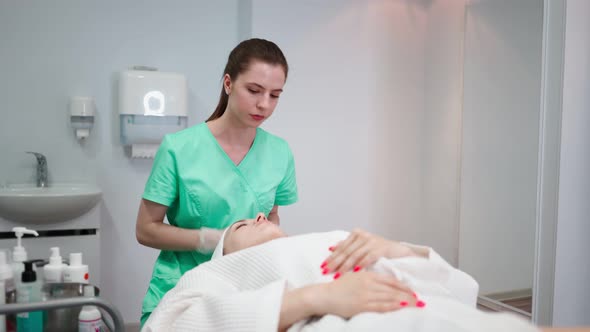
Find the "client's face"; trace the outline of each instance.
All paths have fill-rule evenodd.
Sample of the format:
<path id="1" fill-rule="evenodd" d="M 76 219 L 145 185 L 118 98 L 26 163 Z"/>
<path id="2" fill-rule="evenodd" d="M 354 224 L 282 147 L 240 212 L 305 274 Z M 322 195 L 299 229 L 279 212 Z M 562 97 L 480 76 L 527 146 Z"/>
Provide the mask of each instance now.
<path id="1" fill-rule="evenodd" d="M 224 239 L 224 255 L 253 246 L 267 242 L 277 238 L 286 236 L 279 227 L 279 226 L 267 220 L 267 219 L 263 214 L 259 214 L 256 219 L 247 219 L 241 220 L 233 224 L 228 230 Z"/>

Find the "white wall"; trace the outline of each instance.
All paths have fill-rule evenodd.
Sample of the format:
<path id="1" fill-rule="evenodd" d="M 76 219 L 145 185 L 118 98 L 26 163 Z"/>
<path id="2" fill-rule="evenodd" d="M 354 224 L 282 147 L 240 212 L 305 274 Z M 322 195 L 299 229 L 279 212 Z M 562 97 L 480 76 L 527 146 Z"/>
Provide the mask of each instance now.
<path id="1" fill-rule="evenodd" d="M 463 101 L 463 55 L 465 2 L 453 0 L 438 0 L 432 2 L 428 10 L 428 26 L 426 38 L 424 82 L 425 86 L 424 105 L 424 114 L 421 127 L 423 144 L 421 152 L 421 209 L 420 228 L 422 240 L 435 246 L 436 250 L 452 264 L 457 266 L 459 245 L 459 195 L 462 105 Z"/>
<path id="2" fill-rule="evenodd" d="M 252 35 L 275 41 L 284 51 L 290 66 L 288 81 L 277 110 L 273 116 L 264 126 L 270 131 L 287 139 L 294 151 L 300 195 L 300 201 L 294 206 L 281 209 L 282 224 L 288 233 L 296 233 L 349 228 L 358 225 L 357 220 L 368 221 L 372 196 L 370 198 L 368 136 L 371 115 L 367 111 L 370 107 L 369 90 L 371 75 L 368 71 L 371 62 L 367 38 L 368 30 L 366 5 L 356 1 L 303 1 L 295 2 L 254 0 L 252 12 Z"/>
<path id="3" fill-rule="evenodd" d="M 146 291 L 157 251 L 139 245 L 135 239 L 135 222 L 139 201 L 152 163 L 148 160 L 132 160 L 125 156 L 119 141 L 118 117 L 116 107 L 116 72 L 137 64 L 155 66 L 164 71 L 175 71 L 187 74 L 189 85 L 189 123 L 193 124 L 204 120 L 215 106 L 219 94 L 220 78 L 229 51 L 238 41 L 239 14 L 237 1 L 212 2 L 208 1 L 144 1 L 140 2 L 100 1 L 61 1 L 0 2 L 0 93 L 2 97 L 0 127 L 0 184 L 7 182 L 34 182 L 35 160 L 22 152 L 29 150 L 38 151 L 47 155 L 51 181 L 81 181 L 96 182 L 103 191 L 103 202 L 97 210 L 83 218 L 100 218 L 101 236 L 101 294 L 119 308 L 128 322 L 139 322 L 142 299 Z M 67 112 L 68 98 L 74 95 L 95 96 L 97 106 L 96 126 L 86 144 L 80 145 L 74 139 L 68 123 Z"/>
<path id="4" fill-rule="evenodd" d="M 478 2 L 466 7 L 464 89 L 462 141 L 461 192 L 459 258 L 459 267 L 474 276 L 479 283 L 481 294 L 527 289 L 532 288 L 534 254 L 538 137 L 540 101 L 542 22 L 543 3 L 539 0 L 521 1 L 488 1 Z"/>
<path id="5" fill-rule="evenodd" d="M 553 318 L 553 326 L 590 326 L 590 319 L 588 308 L 590 308 L 590 267 L 588 255 L 590 251 L 590 204 L 590 150 L 588 146 L 590 139 L 590 38 L 588 33 L 590 29 L 590 2 L 583 0 L 568 0 L 567 4 L 564 64 L 561 149 L 559 187 L 559 204 L 558 211 Z"/>
<path id="6" fill-rule="evenodd" d="M 424 109 L 424 83 L 425 39 L 427 14 L 425 7 L 411 1 L 300 1 L 296 2 L 260 0 L 253 2 L 253 35 L 275 40 L 285 51 L 292 69 L 278 111 L 265 127 L 289 140 L 295 153 L 301 197 L 300 203 L 281 212 L 284 227 L 291 233 L 361 227 L 388 237 L 413 241 L 421 240 L 420 218 L 422 122 Z"/>

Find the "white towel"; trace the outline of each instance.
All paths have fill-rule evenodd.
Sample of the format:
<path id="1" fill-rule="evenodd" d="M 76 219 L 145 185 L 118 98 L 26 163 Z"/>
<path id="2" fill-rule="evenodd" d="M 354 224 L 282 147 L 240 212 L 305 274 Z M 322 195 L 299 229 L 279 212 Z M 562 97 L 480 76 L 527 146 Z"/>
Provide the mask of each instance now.
<path id="1" fill-rule="evenodd" d="M 186 273 L 179 281 L 176 287 L 167 293 L 144 326 L 144 331 L 277 331 L 282 297 L 285 290 L 333 280 L 333 275 L 322 275 L 320 265 L 330 254 L 329 247 L 346 238 L 348 232 L 337 231 L 325 233 L 316 233 L 278 239 L 207 262 Z M 476 282 L 468 275 L 455 269 L 430 249 L 429 258 L 409 257 L 397 259 L 380 259 L 371 269 L 378 272 L 393 274 L 412 288 L 427 304 L 425 308 L 407 308 L 386 314 L 364 313 L 347 320 L 331 315 L 299 322 L 288 331 L 357 331 L 391 329 L 413 331 L 491 331 L 500 326 L 507 331 L 536 331 L 532 325 L 510 315 L 492 315 L 479 312 L 474 308 L 478 287 Z"/>
<path id="2" fill-rule="evenodd" d="M 221 237 L 214 250 L 212 254 L 211 260 L 216 259 L 223 256 L 224 239 L 225 239 L 226 234 L 230 228 L 232 226 L 228 227 L 223 231 L 223 232 Z"/>

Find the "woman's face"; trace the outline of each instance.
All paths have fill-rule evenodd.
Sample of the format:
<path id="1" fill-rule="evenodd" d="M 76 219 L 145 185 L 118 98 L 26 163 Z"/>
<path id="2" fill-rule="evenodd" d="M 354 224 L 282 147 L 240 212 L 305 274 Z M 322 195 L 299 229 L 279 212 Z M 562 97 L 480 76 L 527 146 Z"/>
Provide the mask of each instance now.
<path id="1" fill-rule="evenodd" d="M 258 60 L 253 60 L 246 71 L 239 74 L 237 78 L 230 78 L 227 73 L 224 77 L 224 86 L 225 92 L 229 95 L 227 111 L 243 125 L 247 127 L 258 127 L 267 119 L 272 115 L 277 104 L 285 82 L 285 74 L 282 66 L 269 64 Z"/>
<path id="2" fill-rule="evenodd" d="M 224 238 L 224 255 L 273 240 L 282 237 L 286 236 L 280 228 L 279 226 L 267 220 L 268 219 L 261 213 L 254 219 L 247 219 L 241 220 L 235 223 L 228 229 Z"/>

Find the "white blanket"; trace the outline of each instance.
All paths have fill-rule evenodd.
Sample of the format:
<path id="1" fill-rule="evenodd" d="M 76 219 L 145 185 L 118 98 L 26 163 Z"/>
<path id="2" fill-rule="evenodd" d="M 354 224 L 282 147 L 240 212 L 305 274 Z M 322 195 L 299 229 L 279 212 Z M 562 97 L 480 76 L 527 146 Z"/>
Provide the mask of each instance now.
<path id="1" fill-rule="evenodd" d="M 285 290 L 317 283 L 333 281 L 333 275 L 322 275 L 320 265 L 329 255 L 328 247 L 346 238 L 348 232 L 336 231 L 325 233 L 316 233 L 279 239 L 207 262 L 186 273 L 172 290 L 167 293 L 144 326 L 143 331 L 277 331 L 282 297 Z M 419 298 L 427 303 L 426 308 L 407 308 L 383 314 L 373 313 L 364 313 L 347 320 L 331 315 L 301 321 L 292 326 L 288 331 L 366 331 L 370 330 L 429 331 L 538 331 L 532 325 L 510 314 L 486 313 L 474 309 L 479 286 L 470 276 L 452 267 L 430 248 L 429 258 L 408 257 L 396 259 L 380 259 L 371 269 L 378 272 L 393 274 L 417 293 Z"/>

